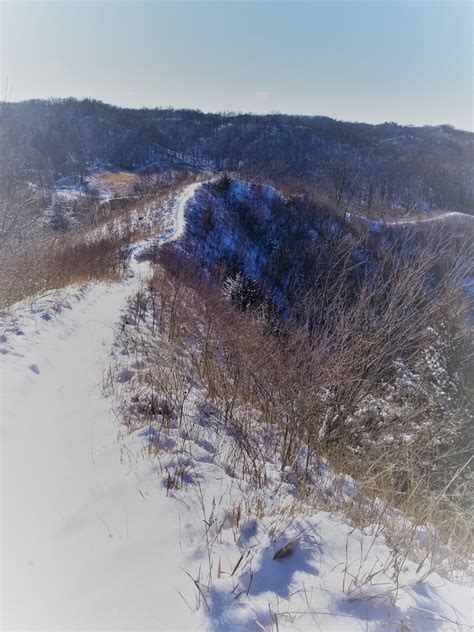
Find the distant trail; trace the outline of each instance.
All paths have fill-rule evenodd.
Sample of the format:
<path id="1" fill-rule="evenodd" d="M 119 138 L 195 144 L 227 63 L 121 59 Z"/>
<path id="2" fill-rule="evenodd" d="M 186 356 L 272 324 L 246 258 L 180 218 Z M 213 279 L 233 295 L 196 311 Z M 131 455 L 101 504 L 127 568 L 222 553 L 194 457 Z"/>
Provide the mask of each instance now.
<path id="1" fill-rule="evenodd" d="M 384 220 L 371 219 L 364 216 L 347 212 L 346 216 L 349 220 L 356 219 L 366 224 L 382 226 L 397 226 L 414 225 L 418 224 L 445 221 L 451 218 L 456 218 L 470 222 L 474 222 L 474 216 L 458 212 L 448 212 L 433 216 L 418 218 L 400 218 L 388 221 Z"/>
<path id="2" fill-rule="evenodd" d="M 169 503 L 158 484 L 152 461 L 143 457 L 140 445 L 128 442 L 111 410 L 111 401 L 102 395 L 104 373 L 111 362 L 115 328 L 128 299 L 140 286 L 140 277 L 148 275 L 148 264 L 133 259 L 131 265 L 135 276 L 119 283 L 97 283 L 87 292 L 86 297 L 48 322 L 42 321 L 40 315 L 29 314 L 23 335 L 14 340 L 16 356 L 9 353 L 0 356 L 1 398 L 2 519 L 1 600 L 2 629 L 167 629 L 196 630 L 196 625 L 176 589 L 188 581 L 180 569 L 179 516 L 176 505 Z M 174 228 L 161 242 L 179 240 L 185 229 L 185 208 L 200 184 L 186 186 L 173 205 Z"/>
<path id="3" fill-rule="evenodd" d="M 181 238 L 184 232 L 186 224 L 185 213 L 188 202 L 192 199 L 196 191 L 203 183 L 198 182 L 187 186 L 183 191 L 176 199 L 173 205 L 173 213 L 175 217 L 175 226 L 173 232 L 166 240 L 168 242 L 175 241 Z"/>
<path id="4" fill-rule="evenodd" d="M 420 223 L 433 222 L 444 221 L 450 218 L 454 217 L 468 221 L 474 221 L 474 216 L 458 212 L 447 212 L 442 214 L 430 217 L 426 217 L 414 219 L 403 219 L 403 218 L 395 220 L 382 222 L 386 225 L 395 225 L 416 224 Z"/>

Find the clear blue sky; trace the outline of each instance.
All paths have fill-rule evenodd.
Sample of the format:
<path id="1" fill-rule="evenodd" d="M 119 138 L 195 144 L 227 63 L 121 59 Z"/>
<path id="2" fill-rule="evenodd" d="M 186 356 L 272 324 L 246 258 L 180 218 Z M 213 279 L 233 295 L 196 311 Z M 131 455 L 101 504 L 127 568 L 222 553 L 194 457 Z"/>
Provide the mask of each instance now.
<path id="1" fill-rule="evenodd" d="M 65 0 L 61 2 L 3 2 L 1 6 L 1 64 L 3 89 L 7 80 L 14 101 L 35 97 L 90 97 L 125 106 L 164 106 L 193 107 L 208 111 L 241 111 L 322 114 L 342 119 L 371 122 L 392 121 L 417 124 L 449 123 L 464 129 L 472 129 L 472 66 L 473 6 L 470 2 L 388 1 L 357 2 L 199 2 L 90 2 Z"/>

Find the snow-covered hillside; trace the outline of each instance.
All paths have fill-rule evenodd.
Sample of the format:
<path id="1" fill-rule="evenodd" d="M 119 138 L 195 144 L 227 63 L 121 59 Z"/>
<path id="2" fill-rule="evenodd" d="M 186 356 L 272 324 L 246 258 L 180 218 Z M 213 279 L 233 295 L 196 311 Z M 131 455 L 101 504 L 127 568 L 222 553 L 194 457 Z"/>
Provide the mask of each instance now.
<path id="1" fill-rule="evenodd" d="M 445 568 L 430 568 L 397 552 L 376 523 L 356 529 L 343 509 L 355 501 L 355 481 L 334 475 L 323 461 L 313 466 L 319 492 L 330 500 L 319 508 L 300 499 L 293 481 L 298 468 L 283 470 L 265 429 L 255 436 L 267 453 L 267 484 L 254 492 L 234 461 L 233 443 L 201 400 L 200 384 L 192 378 L 181 411 L 182 425 L 163 402 L 152 423 L 139 423 L 129 432 L 123 422 L 121 405 L 135 396 L 134 381 L 142 360 L 138 343 L 133 353 L 123 343 L 125 329 L 141 343 L 169 344 L 155 335 L 147 318 L 138 319 L 132 310 L 151 273 L 147 261 L 139 261 L 147 245 L 179 240 L 186 231 L 185 215 L 187 204 L 199 190 L 199 183 L 186 187 L 172 206 L 174 227 L 162 236 L 135 246 L 127 278 L 117 283 L 98 283 L 49 295 L 40 304 L 22 303 L 3 316 L 0 325 L 2 555 L 1 559 L 2 629 L 174 630 L 178 631 L 345 630 L 468 630 L 471 623 L 471 590 L 462 575 L 456 584 Z M 120 398 L 110 386 L 111 380 L 118 384 Z"/>
<path id="2" fill-rule="evenodd" d="M 185 343 L 183 348 L 157 325 L 156 296 L 144 288 L 130 303 L 115 354 L 114 381 L 119 403 L 117 411 L 133 437 L 142 439 L 150 461 L 154 463 L 163 492 L 181 516 L 179 535 L 183 567 L 191 585 L 181 592 L 190 611 L 197 610 L 196 629 L 218 632 L 272 630 L 304 631 L 317 630 L 449 630 L 453 623 L 461 629 L 468 629 L 471 592 L 466 575 L 458 574 L 459 583 L 455 583 L 446 558 L 447 553 L 430 528 L 416 528 L 403 514 L 383 502 L 366 499 L 352 478 L 334 474 L 324 459 L 317 458 L 302 445 L 290 466 L 283 466 L 276 429 L 261 424 L 258 413 L 247 406 L 236 404 L 232 423 L 219 408 L 208 403 L 206 391 L 187 362 L 200 348 L 196 334 L 183 324 Z M 354 515 L 363 516 L 364 527 L 354 525 Z M 408 556 L 403 547 L 410 538 L 413 555 Z M 301 482 L 306 479 L 306 493 L 302 492 Z M 163 307 L 158 304 L 157 311 L 163 318 Z M 191 296 L 183 301 L 192 305 Z"/>

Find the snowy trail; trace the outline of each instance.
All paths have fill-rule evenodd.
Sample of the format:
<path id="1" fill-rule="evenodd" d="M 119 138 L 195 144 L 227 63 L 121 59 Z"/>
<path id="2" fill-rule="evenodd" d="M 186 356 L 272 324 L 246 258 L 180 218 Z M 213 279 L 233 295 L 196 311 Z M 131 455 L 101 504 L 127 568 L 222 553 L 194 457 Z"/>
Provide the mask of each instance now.
<path id="1" fill-rule="evenodd" d="M 384 222 L 387 226 L 396 225 L 415 224 L 429 222 L 433 222 L 444 221 L 450 218 L 456 217 L 457 218 L 468 221 L 473 221 L 473 216 L 464 213 L 458 212 L 447 212 L 436 216 L 419 218 L 411 219 L 407 219 L 403 218 L 386 222 Z"/>
<path id="2" fill-rule="evenodd" d="M 202 183 L 198 182 L 186 187 L 181 195 L 177 197 L 173 205 L 173 214 L 175 217 L 175 224 L 174 229 L 170 236 L 166 240 L 167 242 L 176 241 L 183 235 L 186 225 L 185 216 L 185 212 L 187 204 L 195 194 L 196 190 L 200 187 Z"/>
<path id="3" fill-rule="evenodd" d="M 102 395 L 102 380 L 110 358 L 115 326 L 128 297 L 138 286 L 140 273 L 147 274 L 147 265 L 134 262 L 135 276 L 117 284 L 99 283 L 90 288 L 83 299 L 49 322 L 34 323 L 24 329 L 13 354 L 0 355 L 1 397 L 1 511 L 2 629 L 129 629 L 192 630 L 197 628 L 177 591 L 186 580 L 180 566 L 178 509 L 163 494 L 149 460 L 142 456 L 140 446 L 119 435 L 120 427 L 111 410 L 110 401 Z M 185 229 L 184 211 L 198 184 L 186 187 L 174 204 L 175 228 L 166 241 L 178 239 Z"/>
<path id="4" fill-rule="evenodd" d="M 364 216 L 347 212 L 346 216 L 348 220 L 355 219 L 363 223 L 369 224 L 372 228 L 376 229 L 382 226 L 388 227 L 391 226 L 401 226 L 412 225 L 445 221 L 454 218 L 468 222 L 474 222 L 474 216 L 459 212 L 446 212 L 438 215 L 423 217 L 411 218 L 403 218 L 387 221 L 370 219 Z"/>

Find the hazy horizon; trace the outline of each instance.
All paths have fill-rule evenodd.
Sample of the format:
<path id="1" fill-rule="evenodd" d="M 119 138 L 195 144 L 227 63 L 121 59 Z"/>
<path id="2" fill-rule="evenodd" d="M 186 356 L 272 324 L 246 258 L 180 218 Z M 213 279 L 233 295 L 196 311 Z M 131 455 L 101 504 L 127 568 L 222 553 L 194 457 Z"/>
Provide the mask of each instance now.
<path id="1" fill-rule="evenodd" d="M 415 126 L 448 124 L 472 132 L 472 5 L 468 2 L 244 2 L 45 2 L 33 2 L 3 2 L 1 6 L 2 56 L 2 90 L 15 102 L 38 98 L 89 98 L 127 108 L 169 107 L 214 112 L 324 116 L 340 120 L 377 124 L 388 122 Z"/>
<path id="2" fill-rule="evenodd" d="M 421 123 L 417 124 L 409 123 L 402 123 L 391 120 L 382 120 L 379 122 L 370 122 L 362 120 L 337 118 L 324 113 L 304 114 L 297 112 L 286 112 L 277 110 L 266 112 L 219 110 L 205 110 L 200 108 L 189 106 L 186 107 L 160 104 L 145 106 L 129 106 L 117 103 L 108 102 L 91 96 L 77 97 L 66 95 L 67 96 L 44 97 L 35 97 L 18 100 L 11 100 L 8 102 L 14 105 L 36 101 L 65 101 L 69 100 L 84 101 L 95 101 L 114 108 L 129 110 L 164 110 L 171 109 L 177 111 L 194 111 L 206 114 L 214 114 L 232 117 L 233 116 L 269 116 L 276 115 L 302 117 L 306 117 L 310 118 L 314 117 L 327 118 L 344 123 L 348 123 L 373 125 L 394 124 L 404 127 L 435 127 L 448 126 L 458 131 L 474 134 L 474 130 L 470 130 L 458 127 L 450 123 L 442 122 L 429 124 Z"/>

